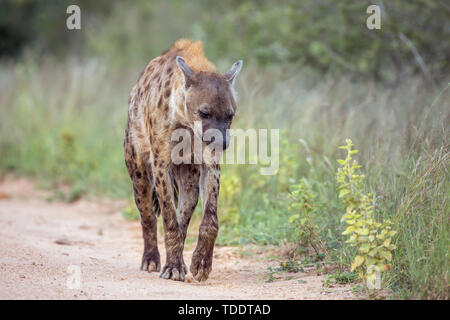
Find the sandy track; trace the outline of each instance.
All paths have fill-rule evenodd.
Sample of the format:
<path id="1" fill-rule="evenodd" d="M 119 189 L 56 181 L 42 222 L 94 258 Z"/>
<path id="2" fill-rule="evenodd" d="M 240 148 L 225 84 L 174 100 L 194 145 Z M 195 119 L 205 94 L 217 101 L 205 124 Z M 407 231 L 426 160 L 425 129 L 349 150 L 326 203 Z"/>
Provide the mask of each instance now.
<path id="1" fill-rule="evenodd" d="M 160 279 L 157 274 L 139 271 L 142 248 L 140 223 L 123 219 L 120 213 L 123 203 L 104 199 L 97 202 L 82 200 L 72 204 L 57 201 L 49 202 L 45 200 L 48 194 L 35 189 L 29 181 L 5 179 L 0 182 L 0 299 L 352 299 L 352 294 L 347 286 L 322 289 L 321 277 L 312 272 L 281 275 L 279 280 L 269 283 L 263 282 L 268 266 L 277 264 L 266 259 L 264 248 L 252 247 L 243 248 L 251 255 L 242 256 L 240 247 L 216 247 L 212 273 L 206 282 L 198 283 L 188 274 L 189 281 L 184 283 Z M 189 266 L 194 244 L 189 244 L 185 251 L 185 261 Z M 78 269 L 80 273 L 80 287 L 76 288 L 76 282 L 72 282 Z M 159 246 L 163 265 L 165 256 L 164 247 L 161 242 Z M 289 275 L 291 280 L 282 280 Z M 298 283 L 299 278 L 307 283 Z"/>

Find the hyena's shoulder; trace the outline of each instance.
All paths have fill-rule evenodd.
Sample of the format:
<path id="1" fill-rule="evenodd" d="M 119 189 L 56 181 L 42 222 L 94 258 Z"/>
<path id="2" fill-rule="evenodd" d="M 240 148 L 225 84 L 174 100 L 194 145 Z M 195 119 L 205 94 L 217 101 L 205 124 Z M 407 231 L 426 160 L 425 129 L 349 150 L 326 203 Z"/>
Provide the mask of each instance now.
<path id="1" fill-rule="evenodd" d="M 203 71 L 215 71 L 215 65 L 208 60 L 204 54 L 202 41 L 193 41 L 189 39 L 180 39 L 174 43 L 174 45 L 159 56 L 151 60 L 146 66 L 139 77 L 138 82 L 131 92 L 129 101 L 141 101 L 144 99 L 148 102 L 161 106 L 160 103 L 169 98 L 173 88 L 177 88 L 182 82 L 182 76 L 181 72 L 176 65 L 176 55 L 182 56 L 193 70 L 198 72 Z"/>
<path id="2" fill-rule="evenodd" d="M 151 144 L 156 143 L 155 137 L 160 136 L 169 131 L 169 101 L 173 85 L 178 79 L 177 75 L 178 69 L 176 66 L 175 60 L 178 50 L 169 50 L 161 55 L 151 60 L 146 66 L 142 72 L 136 84 L 132 89 L 129 97 L 128 126 L 128 134 L 131 139 L 131 143 L 135 146 L 137 154 L 147 154 L 151 148 Z"/>

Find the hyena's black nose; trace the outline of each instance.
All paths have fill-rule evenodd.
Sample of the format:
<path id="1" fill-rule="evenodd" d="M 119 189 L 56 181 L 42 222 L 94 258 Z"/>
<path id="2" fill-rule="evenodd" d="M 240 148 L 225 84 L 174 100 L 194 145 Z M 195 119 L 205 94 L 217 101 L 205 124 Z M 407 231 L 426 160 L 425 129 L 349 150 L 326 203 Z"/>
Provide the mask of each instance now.
<path id="1" fill-rule="evenodd" d="M 225 135 L 223 139 L 223 150 L 227 149 L 230 143 L 230 139 L 229 135 Z"/>
<path id="2" fill-rule="evenodd" d="M 230 134 L 228 129 L 227 128 L 223 128 L 224 129 L 220 130 L 221 132 L 221 142 L 223 150 L 227 149 L 230 143 Z"/>

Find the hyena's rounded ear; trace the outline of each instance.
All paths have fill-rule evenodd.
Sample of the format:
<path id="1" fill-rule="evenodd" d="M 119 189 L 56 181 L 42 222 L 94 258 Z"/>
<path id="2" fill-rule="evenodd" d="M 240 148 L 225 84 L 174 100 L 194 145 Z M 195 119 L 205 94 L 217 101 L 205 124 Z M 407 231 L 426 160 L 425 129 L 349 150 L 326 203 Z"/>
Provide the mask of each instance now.
<path id="1" fill-rule="evenodd" d="M 181 70 L 183 74 L 184 78 L 185 87 L 188 88 L 192 83 L 194 79 L 195 74 L 193 70 L 189 67 L 184 59 L 180 56 L 176 56 L 176 63 L 177 65 Z"/>
<path id="2" fill-rule="evenodd" d="M 229 71 L 228 71 L 224 74 L 225 78 L 229 81 L 229 83 L 233 86 L 235 78 L 239 73 L 242 67 L 243 63 L 243 62 L 241 59 L 233 64 Z"/>

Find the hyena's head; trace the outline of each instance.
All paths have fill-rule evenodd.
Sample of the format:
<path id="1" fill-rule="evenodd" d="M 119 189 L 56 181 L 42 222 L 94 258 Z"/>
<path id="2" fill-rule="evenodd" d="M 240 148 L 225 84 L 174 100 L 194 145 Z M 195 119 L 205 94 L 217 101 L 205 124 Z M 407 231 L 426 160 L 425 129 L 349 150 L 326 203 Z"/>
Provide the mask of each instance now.
<path id="1" fill-rule="evenodd" d="M 215 72 L 206 71 L 198 72 L 193 71 L 182 57 L 176 56 L 176 63 L 181 70 L 184 77 L 185 103 L 187 121 L 196 134 L 201 134 L 205 144 L 216 149 L 226 149 L 230 141 L 229 130 L 236 111 L 236 104 L 233 87 L 234 82 L 243 65 L 241 60 L 237 62 L 223 75 Z M 197 132 L 201 124 L 201 132 Z"/>

